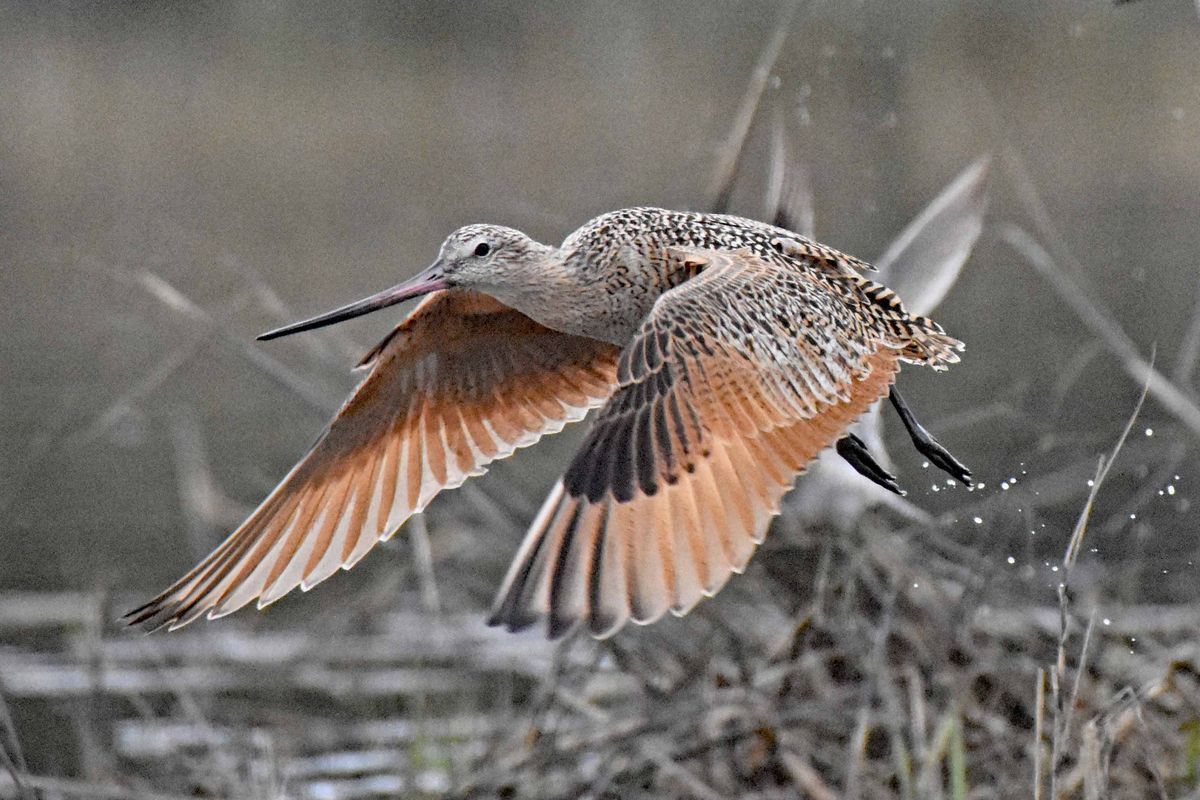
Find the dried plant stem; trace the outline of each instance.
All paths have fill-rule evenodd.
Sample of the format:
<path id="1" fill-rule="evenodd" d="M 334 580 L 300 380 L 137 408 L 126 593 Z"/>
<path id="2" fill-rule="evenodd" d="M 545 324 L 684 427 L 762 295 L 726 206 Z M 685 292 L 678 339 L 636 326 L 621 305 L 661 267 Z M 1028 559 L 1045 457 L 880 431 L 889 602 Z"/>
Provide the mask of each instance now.
<path id="1" fill-rule="evenodd" d="M 784 8 L 783 12 L 758 60 L 734 121 L 733 127 L 724 145 L 718 154 L 713 182 L 707 194 L 709 207 L 714 211 L 721 212 L 728 210 L 733 188 L 748 135 L 772 71 L 786 40 L 792 20 L 800 4 L 799 0 L 791 0 Z"/>
<path id="2" fill-rule="evenodd" d="M 187 297 L 184 293 L 161 277 L 144 270 L 134 271 L 110 267 L 102 270 L 104 274 L 123 284 L 140 290 L 192 322 L 200 324 L 239 355 L 261 370 L 267 376 L 305 402 L 308 406 L 324 415 L 331 414 L 341 405 L 339 401 L 314 389 L 311 383 L 249 342 L 229 332 L 224 322 Z"/>
<path id="3" fill-rule="evenodd" d="M 1140 413 L 1147 395 L 1150 391 L 1151 382 L 1147 379 L 1131 414 L 1108 457 L 1100 457 L 1087 499 L 1075 525 L 1063 558 L 1063 586 L 1067 584 L 1071 570 L 1081 549 L 1097 496 L 1108 475 L 1112 465 L 1123 447 Z M 1154 352 L 1146 367 L 1153 372 Z"/>
<path id="4" fill-rule="evenodd" d="M 1051 285 L 1076 314 L 1108 347 L 1119 359 L 1126 372 L 1138 382 L 1146 385 L 1150 394 L 1196 436 L 1200 438 L 1200 407 L 1139 353 L 1135 344 L 1112 317 L 1089 298 L 1083 288 L 1076 283 L 1026 231 L 1016 225 L 1006 224 L 1000 227 L 1001 238 L 1028 261 Z"/>
<path id="5" fill-rule="evenodd" d="M 32 791 L 21 781 L 21 773 L 26 771 L 27 767 L 20 741 L 8 704 L 1 692 L 0 695 L 0 729 L 4 734 L 4 741 L 0 741 L 0 756 L 3 760 L 3 764 L 13 781 L 22 800 L 33 797 Z"/>
<path id="6" fill-rule="evenodd" d="M 441 603 L 434 569 L 432 551 L 425 514 L 416 514 L 409 521 L 405 528 L 412 545 L 415 567 L 417 571 L 422 605 L 426 611 L 435 614 L 441 611 Z"/>
<path id="7" fill-rule="evenodd" d="M 1044 667 L 1037 670 L 1037 678 L 1035 698 L 1034 753 L 1034 773 L 1033 796 L 1034 800 L 1041 800 L 1043 796 L 1044 776 L 1044 769 L 1042 751 L 1042 743 L 1044 732 L 1045 712 L 1045 691 L 1046 675 Z"/>
<path id="8" fill-rule="evenodd" d="M 1131 414 L 1108 457 L 1100 456 L 1088 496 L 1074 527 L 1062 560 L 1062 579 L 1057 588 L 1059 623 L 1056 660 L 1051 675 L 1053 725 L 1051 746 L 1052 750 L 1050 770 L 1051 798 L 1059 798 L 1058 774 L 1061 761 L 1068 745 L 1071 734 L 1071 712 L 1078 694 L 1080 676 L 1084 670 L 1094 622 L 1094 612 L 1089 623 L 1081 649 L 1069 705 L 1064 694 L 1064 685 L 1067 679 L 1067 655 L 1070 633 L 1070 599 L 1069 584 L 1071 573 L 1080 553 L 1098 494 L 1137 420 L 1149 390 L 1149 381 L 1143 387 Z M 1147 366 L 1153 370 L 1154 352 Z"/>

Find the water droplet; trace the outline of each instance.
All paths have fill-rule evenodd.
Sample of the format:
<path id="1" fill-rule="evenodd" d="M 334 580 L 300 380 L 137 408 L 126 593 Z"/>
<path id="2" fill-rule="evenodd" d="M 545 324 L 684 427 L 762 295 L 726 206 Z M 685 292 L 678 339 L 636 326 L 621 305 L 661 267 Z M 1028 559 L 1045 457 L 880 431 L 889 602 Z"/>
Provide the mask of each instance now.
<path id="1" fill-rule="evenodd" d="M 1102 619 L 1102 623 L 1106 626 L 1112 625 L 1111 624 L 1111 619 L 1107 618 Z"/>
<path id="2" fill-rule="evenodd" d="M 1175 486 L 1173 485 L 1168 485 L 1166 490 L 1167 494 L 1174 496 L 1176 492 Z"/>
<path id="3" fill-rule="evenodd" d="M 975 524 L 982 524 L 983 521 L 981 517 L 975 516 L 973 520 Z"/>
<path id="4" fill-rule="evenodd" d="M 1145 436 L 1149 437 L 1153 436 L 1153 429 L 1149 427 L 1148 426 L 1145 430 Z"/>
<path id="5" fill-rule="evenodd" d="M 1007 556 L 1007 563 L 1011 565 L 1016 563 L 1015 557 L 1011 556 Z"/>

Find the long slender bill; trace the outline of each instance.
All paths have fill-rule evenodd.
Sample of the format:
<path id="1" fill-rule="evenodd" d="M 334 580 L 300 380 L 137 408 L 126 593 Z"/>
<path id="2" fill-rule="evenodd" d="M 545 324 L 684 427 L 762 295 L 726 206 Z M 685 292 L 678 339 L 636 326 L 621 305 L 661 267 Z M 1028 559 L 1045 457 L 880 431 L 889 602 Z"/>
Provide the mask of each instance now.
<path id="1" fill-rule="evenodd" d="M 448 288 L 440 263 L 435 263 L 407 281 L 369 297 L 314 317 L 284 326 L 259 335 L 257 339 L 261 341 L 269 340 L 330 325 L 379 310 L 395 304 L 440 290 Z"/>

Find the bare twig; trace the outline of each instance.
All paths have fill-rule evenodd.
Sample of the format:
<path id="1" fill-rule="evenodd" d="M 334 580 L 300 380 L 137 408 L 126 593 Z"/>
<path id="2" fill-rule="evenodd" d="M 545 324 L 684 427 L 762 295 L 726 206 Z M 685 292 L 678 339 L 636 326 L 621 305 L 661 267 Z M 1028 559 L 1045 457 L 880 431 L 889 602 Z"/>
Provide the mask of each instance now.
<path id="1" fill-rule="evenodd" d="M 874 263 L 880 272 L 880 280 L 888 285 L 914 313 L 929 314 L 934 310 L 957 280 L 982 231 L 988 200 L 987 186 L 991 158 L 986 154 L 974 161 L 951 180 L 943 189 L 892 241 Z"/>
<path id="2" fill-rule="evenodd" d="M 1074 528 L 1062 560 L 1062 579 L 1057 588 L 1059 615 L 1059 630 L 1056 661 L 1051 676 L 1053 711 L 1052 752 L 1050 774 L 1052 799 L 1058 797 L 1058 775 L 1062 757 L 1069 742 L 1071 713 L 1063 693 L 1067 667 L 1067 654 L 1070 632 L 1070 601 L 1069 584 L 1071 573 L 1080 552 L 1097 496 L 1138 417 L 1149 389 L 1147 383 L 1139 396 L 1132 413 L 1107 458 L 1100 457 L 1087 499 Z M 1094 612 L 1086 632 L 1071 698 L 1072 706 L 1077 695 L 1079 676 L 1083 669 L 1094 620 Z M 1152 352 L 1150 362 L 1151 366 L 1155 357 Z"/>
<path id="3" fill-rule="evenodd" d="M 1078 701 L 1082 679 L 1087 669 L 1087 661 L 1095 627 L 1096 612 L 1094 608 L 1090 615 L 1080 650 L 1070 697 L 1066 709 L 1066 714 L 1063 726 L 1064 731 L 1069 735 L 1071 730 L 1072 717 Z"/>
<path id="4" fill-rule="evenodd" d="M 783 210 L 782 200 L 784 183 L 788 174 L 786 131 L 782 113 L 776 106 L 771 113 L 771 151 L 763 204 L 763 219 L 775 221 L 782 227 L 788 228 L 788 225 L 782 225 L 778 220 Z"/>
<path id="5" fill-rule="evenodd" d="M 839 800 L 839 796 L 824 782 L 819 774 L 811 765 L 807 759 L 790 750 L 785 750 L 781 755 L 781 761 L 795 784 L 814 800 Z"/>
<path id="6" fill-rule="evenodd" d="M 225 521 L 220 511 L 222 497 L 210 470 L 201 430 L 193 410 L 185 407 L 178 410 L 170 424 L 170 434 L 175 460 L 177 488 L 183 513 L 187 541 L 194 556 L 201 557 L 210 550 L 214 543 L 214 529 Z"/>
<path id="7" fill-rule="evenodd" d="M 763 210 L 765 219 L 777 226 L 811 238 L 815 235 L 815 206 L 809 173 L 806 165 L 793 163 L 788 154 L 786 127 L 783 114 L 777 106 L 772 112 L 771 146 L 771 157 Z"/>
<path id="8" fill-rule="evenodd" d="M 1100 457 L 1087 499 L 1075 525 L 1062 561 L 1063 571 L 1062 585 L 1068 584 L 1070 572 L 1078 556 L 1085 536 L 1097 496 L 1138 417 L 1150 388 L 1150 382 L 1148 378 L 1130 416 L 1108 457 Z M 1147 365 L 1153 371 L 1154 351 Z"/>
<path id="9" fill-rule="evenodd" d="M 1 691 L 0 693 L 0 729 L 4 731 L 6 741 L 0 741 L 0 761 L 11 779 L 20 800 L 36 800 L 33 789 L 24 782 L 22 776 L 27 770 L 23 753 L 9 709 Z"/>
<path id="10" fill-rule="evenodd" d="M 440 613 L 441 605 L 434 568 L 432 552 L 425 514 L 416 514 L 409 521 L 404 529 L 411 542 L 422 602 L 424 610 L 433 614 Z"/>
<path id="11" fill-rule="evenodd" d="M 104 267 L 101 272 L 119 282 L 140 290 L 190 321 L 201 325 L 234 351 L 259 369 L 271 379 L 294 394 L 312 408 L 324 414 L 334 413 L 340 404 L 338 400 L 314 390 L 310 381 L 298 375 L 280 362 L 236 335 L 228 332 L 225 323 L 207 311 L 166 280 L 145 270 L 132 271 L 114 267 Z"/>
<path id="12" fill-rule="evenodd" d="M 1137 347 L 1114 319 L 1091 300 L 1083 290 L 1027 232 L 1011 223 L 1000 226 L 1001 238 L 1027 260 L 1049 283 L 1078 316 L 1109 348 L 1119 359 L 1126 372 L 1135 380 L 1146 385 L 1150 394 L 1169 412 L 1188 428 L 1195 436 L 1200 437 L 1200 407 L 1139 353 Z"/>
<path id="13" fill-rule="evenodd" d="M 786 40 L 792 20 L 800 4 L 800 0 L 788 0 L 781 15 L 757 62 L 728 138 L 718 154 L 714 178 L 707 195 L 709 208 L 717 213 L 727 211 L 747 138 L 772 71 Z"/>
<path id="14" fill-rule="evenodd" d="M 678 764 L 667 754 L 649 744 L 644 744 L 641 749 L 648 759 L 655 763 L 664 774 L 674 778 L 686 787 L 689 793 L 693 796 L 707 800 L 723 800 L 724 794 L 715 790 L 690 771 Z"/>
<path id="15" fill-rule="evenodd" d="M 196 356 L 209 339 L 202 333 L 185 345 L 169 353 L 154 366 L 151 371 L 125 390 L 88 424 L 69 436 L 68 443 L 72 445 L 83 445 L 93 442 L 109 430 L 134 406 L 148 397 Z"/>

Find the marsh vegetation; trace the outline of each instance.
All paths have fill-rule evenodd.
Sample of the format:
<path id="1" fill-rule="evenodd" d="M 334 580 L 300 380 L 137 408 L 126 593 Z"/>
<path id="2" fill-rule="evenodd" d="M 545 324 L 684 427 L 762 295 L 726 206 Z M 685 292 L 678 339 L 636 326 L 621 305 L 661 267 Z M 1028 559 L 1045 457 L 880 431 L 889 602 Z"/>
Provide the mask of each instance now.
<path id="1" fill-rule="evenodd" d="M 1200 430 L 1200 226 L 1199 18 L 1190 3 L 1088 3 L 963 5 L 821 4 L 658 4 L 652 6 L 357 4 L 352 7 L 0 5 L 0 293 L 8 310 L 0 359 L 0 797 L 224 798 L 523 797 L 1099 798 L 1200 796 L 1200 559 L 1193 504 Z M 446 232 L 471 220 L 511 224 L 550 242 L 602 210 L 637 204 L 727 209 L 788 224 L 883 267 L 885 282 L 968 344 L 963 363 L 944 375 L 902 374 L 901 386 L 927 426 L 971 466 L 981 483 L 971 492 L 924 468 L 893 419 L 866 419 L 862 438 L 886 451 L 908 496 L 898 500 L 828 460 L 802 478 L 749 570 L 691 614 L 600 641 L 506 634 L 483 626 L 484 611 L 523 532 L 584 426 L 539 443 L 439 501 L 353 571 L 269 608 L 150 637 L 122 628 L 116 618 L 210 550 L 295 461 L 355 381 L 349 368 L 396 319 L 375 318 L 266 346 L 252 342 L 259 331 L 392 284 L 424 265 Z"/>

